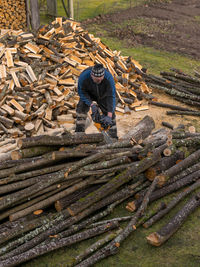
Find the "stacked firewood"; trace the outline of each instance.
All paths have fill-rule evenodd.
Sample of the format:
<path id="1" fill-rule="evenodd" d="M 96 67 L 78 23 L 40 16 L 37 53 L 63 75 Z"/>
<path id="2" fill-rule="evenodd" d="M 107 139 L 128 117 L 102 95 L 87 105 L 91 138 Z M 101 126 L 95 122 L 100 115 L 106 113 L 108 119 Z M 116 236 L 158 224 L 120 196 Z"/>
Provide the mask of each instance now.
<path id="1" fill-rule="evenodd" d="M 52 23 L 41 28 L 36 34 L 26 33 L 21 30 L 16 31 L 10 30 L 2 30 L 0 37 L 0 56 L 1 60 L 0 69 L 0 76 L 1 80 L 0 91 L 0 124 L 1 132 L 14 137 L 19 136 L 29 136 L 47 133 L 49 129 L 54 129 L 60 127 L 64 127 L 71 131 L 74 125 L 76 105 L 79 99 L 77 92 L 77 81 L 80 74 L 84 69 L 97 63 L 101 63 L 111 72 L 115 79 L 117 91 L 117 97 L 118 101 L 116 112 L 122 114 L 129 113 L 130 109 L 141 110 L 149 108 L 140 100 L 144 97 L 150 97 L 151 91 L 141 77 L 142 71 L 142 66 L 132 58 L 120 55 L 120 51 L 112 51 L 97 38 L 83 29 L 78 22 L 67 20 L 63 21 L 62 18 L 57 18 Z"/>
<path id="2" fill-rule="evenodd" d="M 181 71 L 177 69 L 172 68 L 172 72 L 165 72 L 163 71 L 160 73 L 162 77 L 150 74 L 145 76 L 145 80 L 150 87 L 164 92 L 172 96 L 176 100 L 194 108 L 188 108 L 181 106 L 172 105 L 165 103 L 163 103 L 152 100 L 149 101 L 150 104 L 169 108 L 173 110 L 167 111 L 167 115 L 171 115 L 176 114 L 183 115 L 200 116 L 200 111 L 197 110 L 200 108 L 200 74 L 196 71 L 194 76 L 186 74 Z"/>
<path id="3" fill-rule="evenodd" d="M 26 28 L 26 13 L 25 0 L 16 0 L 14 1 L 10 0 L 1 0 L 0 3 L 0 28 L 7 29 L 22 29 Z"/>
<path id="4" fill-rule="evenodd" d="M 17 144 L 19 148 L 14 154 L 17 159 L 0 162 L 0 195 L 1 224 L 0 229 L 0 267 L 14 266 L 59 248 L 64 247 L 109 231 L 109 233 L 74 259 L 66 266 L 92 266 L 98 261 L 117 252 L 122 242 L 141 225 L 149 227 L 161 218 L 183 199 L 200 186 L 200 167 L 199 163 L 200 153 L 200 133 L 191 133 L 181 128 L 171 130 L 164 128 L 152 132 L 155 126 L 153 119 L 147 116 L 120 140 L 110 144 L 105 144 L 102 134 L 86 134 L 55 136 L 42 136 L 20 139 Z M 162 244 L 173 235 L 190 213 L 200 206 L 200 195 L 197 191 L 171 220 L 158 231 L 149 235 L 147 239 L 150 243 L 157 246 Z M 116 206 L 127 201 L 130 197 L 134 198 L 125 203 L 127 210 L 136 213 L 126 216 L 102 221 L 101 219 L 111 213 Z M 178 190 L 177 194 L 169 203 L 165 203 L 156 209 L 147 210 L 148 204 Z M 120 221 L 130 221 L 124 229 L 119 228 Z M 118 229 L 110 232 L 113 228 Z"/>

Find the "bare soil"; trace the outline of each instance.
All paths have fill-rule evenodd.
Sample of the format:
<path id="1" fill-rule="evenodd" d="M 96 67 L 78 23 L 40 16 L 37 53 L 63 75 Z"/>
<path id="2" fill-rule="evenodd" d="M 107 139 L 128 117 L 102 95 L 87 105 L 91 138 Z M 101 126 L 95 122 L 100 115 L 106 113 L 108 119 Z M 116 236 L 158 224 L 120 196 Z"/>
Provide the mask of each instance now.
<path id="1" fill-rule="evenodd" d="M 125 40 L 127 45 L 132 47 L 141 45 L 153 47 L 164 51 L 175 52 L 188 56 L 200 61 L 200 0 L 173 0 L 169 3 L 155 3 L 139 6 L 112 14 L 103 15 L 84 21 L 83 25 L 87 28 L 87 25 L 95 24 L 104 25 L 106 24 L 106 30 L 109 35 Z M 156 129 L 162 127 L 162 121 L 166 121 L 174 125 L 175 127 L 181 124 L 200 126 L 199 117 L 185 116 L 169 116 L 165 114 L 167 109 L 154 106 L 149 106 L 149 110 L 137 112 L 132 111 L 130 115 L 117 115 L 118 134 L 120 138 L 146 115 L 152 116 L 155 122 Z M 154 90 L 153 94 L 161 102 L 188 107 L 185 105 L 176 101 L 171 97 L 161 92 Z M 91 125 L 87 130 L 88 133 L 96 131 Z M 130 20 L 130 24 L 126 22 Z"/>

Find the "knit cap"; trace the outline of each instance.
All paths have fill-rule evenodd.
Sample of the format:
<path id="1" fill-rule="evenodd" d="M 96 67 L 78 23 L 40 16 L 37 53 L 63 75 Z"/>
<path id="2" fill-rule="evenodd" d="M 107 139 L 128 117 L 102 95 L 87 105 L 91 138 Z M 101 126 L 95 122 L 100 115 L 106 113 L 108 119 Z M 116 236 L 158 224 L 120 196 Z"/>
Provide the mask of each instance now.
<path id="1" fill-rule="evenodd" d="M 102 77 L 104 75 L 105 71 L 105 70 L 102 64 L 95 64 L 93 67 L 91 72 L 94 77 Z"/>

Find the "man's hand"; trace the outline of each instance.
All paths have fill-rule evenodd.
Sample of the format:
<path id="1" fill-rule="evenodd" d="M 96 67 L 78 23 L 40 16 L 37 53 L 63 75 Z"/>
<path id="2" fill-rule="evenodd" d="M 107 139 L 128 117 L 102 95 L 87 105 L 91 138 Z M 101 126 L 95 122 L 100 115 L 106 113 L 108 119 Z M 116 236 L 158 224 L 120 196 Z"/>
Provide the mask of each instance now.
<path id="1" fill-rule="evenodd" d="M 113 123 L 112 118 L 109 116 L 103 116 L 105 117 L 101 118 L 100 122 L 103 128 L 106 129 L 109 127 L 111 127 Z"/>
<path id="2" fill-rule="evenodd" d="M 100 118 L 100 115 L 98 107 L 96 104 L 92 104 L 91 107 L 92 112 L 91 116 L 93 121 L 95 122 L 99 122 Z"/>

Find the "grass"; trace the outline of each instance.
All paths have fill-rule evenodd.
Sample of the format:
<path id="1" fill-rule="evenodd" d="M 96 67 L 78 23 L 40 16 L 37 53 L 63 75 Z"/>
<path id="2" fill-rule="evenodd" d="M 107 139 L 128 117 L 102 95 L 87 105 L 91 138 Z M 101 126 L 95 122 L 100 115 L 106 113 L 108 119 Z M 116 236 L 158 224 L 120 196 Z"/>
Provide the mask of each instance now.
<path id="1" fill-rule="evenodd" d="M 101 261 L 94 266 L 97 267 L 122 267 L 120 266 L 129 267 L 196 267 L 200 265 L 199 239 L 200 237 L 199 225 L 200 221 L 200 210 L 198 209 L 188 218 L 179 231 L 161 247 L 153 247 L 146 242 L 146 236 L 155 231 L 156 231 L 170 219 L 180 208 L 186 201 L 189 198 L 185 199 L 164 218 L 149 229 L 139 228 L 133 233 L 121 245 L 118 254 Z M 23 267 L 60 267 L 58 266 L 66 267 L 72 260 L 72 259 L 87 247 L 102 237 L 96 237 L 72 246 L 69 248 L 60 249 L 31 261 L 23 265 Z M 125 204 L 123 204 L 115 209 L 111 217 L 125 216 L 130 214 L 125 208 Z M 166 196 L 163 201 L 169 202 L 172 196 Z M 150 205 L 149 209 L 158 205 L 159 201 Z M 125 227 L 126 223 L 121 226 Z"/>

